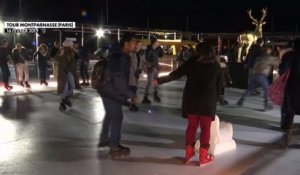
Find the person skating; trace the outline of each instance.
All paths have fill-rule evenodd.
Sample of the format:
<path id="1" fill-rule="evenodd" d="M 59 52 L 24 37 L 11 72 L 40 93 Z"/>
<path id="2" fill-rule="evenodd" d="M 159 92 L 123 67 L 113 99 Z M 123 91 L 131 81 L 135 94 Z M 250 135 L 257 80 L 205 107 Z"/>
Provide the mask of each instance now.
<path id="1" fill-rule="evenodd" d="M 4 84 L 4 86 L 6 90 L 10 90 L 13 89 L 13 86 L 10 86 L 9 83 L 10 71 L 8 66 L 9 56 L 8 46 L 9 44 L 8 40 L 4 39 L 1 41 L 0 52 L 0 64 L 2 73 L 2 77 Z"/>
<path id="2" fill-rule="evenodd" d="M 256 61 L 256 58 L 262 54 L 262 48 L 264 44 L 264 42 L 263 38 L 258 38 L 254 44 L 252 45 L 251 46 L 248 53 L 246 57 L 246 65 L 249 70 L 248 83 L 248 87 L 253 86 L 253 78 L 254 70 L 253 72 L 254 65 Z M 256 90 L 251 93 L 252 96 L 256 96 L 260 94 L 260 92 Z"/>
<path id="3" fill-rule="evenodd" d="M 229 105 L 229 103 L 225 98 L 225 88 L 228 85 L 232 85 L 232 81 L 229 70 L 227 63 L 226 65 L 226 60 L 223 58 L 219 58 L 219 62 L 223 75 L 224 79 L 224 83 L 226 86 L 224 86 L 223 90 L 222 88 L 221 98 L 219 103 L 221 104 L 219 105 Z"/>
<path id="4" fill-rule="evenodd" d="M 131 92 L 129 88 L 130 59 L 129 53 L 135 51 L 136 44 L 135 35 L 131 33 L 125 33 L 120 40 L 119 46 L 112 48 L 110 54 L 106 68 L 102 87 L 98 91 L 98 92 L 102 99 L 105 110 L 105 115 L 100 136 L 100 140 L 98 145 L 99 149 L 104 147 L 109 146 L 110 150 L 108 156 L 110 158 L 121 158 L 130 155 L 130 149 L 126 147 L 121 145 L 121 130 L 123 118 L 122 105 L 124 105 L 129 107 L 133 106 L 126 100 L 134 96 Z"/>
<path id="5" fill-rule="evenodd" d="M 194 150 L 195 138 L 197 130 L 200 124 L 201 131 L 200 140 L 201 144 L 199 158 L 199 164 L 202 165 L 209 163 L 213 161 L 213 157 L 208 154 L 210 137 L 210 131 L 211 123 L 215 118 L 217 102 L 220 100 L 221 92 L 224 85 L 222 72 L 213 50 L 209 43 L 203 42 L 196 45 L 195 57 L 182 64 L 174 71 L 167 76 L 165 76 L 153 81 L 154 86 L 182 78 L 181 77 L 186 75 L 187 79 L 183 93 L 182 112 L 184 117 L 187 117 L 188 121 L 188 125 L 186 131 L 186 153 L 184 163 L 188 163 L 195 154 Z"/>
<path id="6" fill-rule="evenodd" d="M 48 86 L 47 78 L 48 61 L 49 60 L 48 53 L 48 49 L 47 45 L 41 43 L 37 51 L 33 54 L 33 59 L 36 60 L 37 60 L 39 69 L 40 79 L 40 84 L 43 85 L 43 84 L 47 86 Z"/>
<path id="7" fill-rule="evenodd" d="M 159 70 L 159 65 L 160 49 L 157 49 L 160 47 L 157 38 L 153 38 L 151 41 L 151 45 L 149 45 L 146 51 L 146 66 L 147 78 L 147 82 L 144 97 L 142 103 L 147 104 L 151 104 L 151 102 L 148 97 L 149 96 L 149 92 L 152 80 L 158 78 Z M 153 97 L 155 102 L 161 102 L 161 100 L 158 95 L 158 87 L 154 87 L 154 95 Z"/>
<path id="8" fill-rule="evenodd" d="M 251 96 L 249 95 L 257 89 L 257 88 L 262 87 L 264 91 L 264 111 L 273 109 L 273 107 L 268 98 L 268 92 L 269 84 L 268 77 L 271 72 L 272 67 L 277 67 L 279 64 L 279 59 L 276 57 L 272 56 L 272 47 L 270 46 L 265 46 L 261 55 L 256 58 L 256 61 L 253 68 L 252 83 L 244 93 L 237 103 L 238 106 L 242 106 L 244 102 L 246 96 Z"/>
<path id="9" fill-rule="evenodd" d="M 89 83 L 89 75 L 88 70 L 89 62 L 89 58 L 90 56 L 89 51 L 87 47 L 84 46 L 79 49 L 79 59 L 80 71 L 80 75 L 82 79 L 83 82 L 79 85 L 83 86 L 87 86 L 91 85 Z"/>
<path id="10" fill-rule="evenodd" d="M 134 95 L 131 99 L 131 103 L 136 105 L 128 109 L 131 111 L 136 111 L 138 108 L 135 107 L 139 101 L 137 93 L 139 82 L 140 76 L 142 72 L 142 68 L 145 60 L 144 55 L 142 49 L 142 43 L 141 41 L 137 41 L 136 47 L 136 51 L 130 53 L 130 59 L 131 57 L 130 64 L 130 70 L 129 83 L 130 89 Z"/>
<path id="11" fill-rule="evenodd" d="M 71 107 L 73 105 L 72 104 L 69 98 L 73 93 L 73 91 L 75 87 L 75 83 L 74 76 L 76 72 L 76 61 L 74 55 L 73 46 L 73 42 L 69 40 L 67 40 L 63 42 L 63 46 L 60 50 L 58 55 L 55 58 L 56 61 L 58 66 L 57 89 L 58 94 L 61 96 L 61 100 L 59 108 L 59 110 L 64 111 L 67 109 L 67 106 Z"/>
<path id="12" fill-rule="evenodd" d="M 12 52 L 13 60 L 17 70 L 18 78 L 18 83 L 23 87 L 30 88 L 31 86 L 28 81 L 29 81 L 29 67 L 28 63 L 29 59 L 29 56 L 25 48 L 19 43 L 17 43 L 15 48 L 14 48 Z M 24 79 L 23 77 L 24 75 Z"/>

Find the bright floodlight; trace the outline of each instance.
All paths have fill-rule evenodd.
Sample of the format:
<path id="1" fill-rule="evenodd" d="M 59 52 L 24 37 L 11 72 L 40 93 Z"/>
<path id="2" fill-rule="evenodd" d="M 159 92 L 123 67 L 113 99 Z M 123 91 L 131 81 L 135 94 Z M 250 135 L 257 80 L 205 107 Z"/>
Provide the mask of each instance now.
<path id="1" fill-rule="evenodd" d="M 104 36 L 104 30 L 101 28 L 97 30 L 96 33 L 97 37 L 101 38 L 102 37 Z"/>
<path id="2" fill-rule="evenodd" d="M 4 25 L 2 21 L 0 19 L 0 33 L 4 33 Z"/>

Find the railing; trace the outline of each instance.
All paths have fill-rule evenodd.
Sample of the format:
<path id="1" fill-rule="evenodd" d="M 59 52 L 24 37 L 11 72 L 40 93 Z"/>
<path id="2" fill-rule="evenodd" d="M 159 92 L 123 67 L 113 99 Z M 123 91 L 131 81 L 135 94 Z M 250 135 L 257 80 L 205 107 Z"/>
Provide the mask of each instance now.
<path id="1" fill-rule="evenodd" d="M 176 58 L 173 56 L 163 56 L 165 57 L 161 58 L 159 63 L 160 65 L 160 76 L 165 75 L 174 70 L 177 68 Z M 35 62 L 31 61 L 33 62 L 28 62 L 29 68 L 30 81 L 38 81 L 39 79 L 39 71 L 37 62 Z M 10 82 L 17 82 L 15 65 L 11 64 L 9 64 L 10 74 L 11 72 Z M 54 79 L 53 74 L 53 68 L 52 63 L 51 61 L 47 63 L 51 66 L 48 67 L 48 79 L 52 80 Z M 90 60 L 88 68 L 89 73 L 91 73 L 94 66 L 98 60 Z M 79 73 L 79 64 L 77 64 L 77 65 L 78 75 Z M 0 70 L 0 74 L 2 78 L 2 73 Z"/>

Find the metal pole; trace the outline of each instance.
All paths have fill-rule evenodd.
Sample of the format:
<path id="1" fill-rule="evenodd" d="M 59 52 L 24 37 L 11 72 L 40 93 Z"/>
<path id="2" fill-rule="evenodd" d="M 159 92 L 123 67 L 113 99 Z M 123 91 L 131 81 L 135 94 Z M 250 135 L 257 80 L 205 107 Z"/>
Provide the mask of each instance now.
<path id="1" fill-rule="evenodd" d="M 36 52 L 38 50 L 39 42 L 39 34 L 37 33 L 35 33 L 35 37 L 36 45 Z"/>
<path id="2" fill-rule="evenodd" d="M 120 41 L 120 29 L 118 29 L 118 41 Z"/>
<path id="3" fill-rule="evenodd" d="M 109 0 L 106 0 L 106 23 L 108 26 L 109 22 Z"/>
<path id="4" fill-rule="evenodd" d="M 82 24 L 81 29 L 81 45 L 83 48 L 84 44 L 84 26 Z"/>
<path id="5" fill-rule="evenodd" d="M 19 0 L 19 6 L 20 18 L 22 18 L 22 0 Z"/>
<path id="6" fill-rule="evenodd" d="M 61 47 L 62 45 L 62 33 L 60 29 L 59 34 L 59 41 Z"/>
<path id="7" fill-rule="evenodd" d="M 174 34 L 174 40 L 176 40 L 176 31 Z"/>
<path id="8" fill-rule="evenodd" d="M 13 34 L 14 44 L 14 48 L 16 44 L 16 33 Z"/>

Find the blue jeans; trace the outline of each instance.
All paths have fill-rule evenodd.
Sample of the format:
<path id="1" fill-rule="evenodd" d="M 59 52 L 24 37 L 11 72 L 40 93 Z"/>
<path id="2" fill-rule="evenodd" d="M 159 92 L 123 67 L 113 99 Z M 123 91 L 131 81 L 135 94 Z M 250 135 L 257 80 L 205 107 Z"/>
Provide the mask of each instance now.
<path id="1" fill-rule="evenodd" d="M 9 82 L 10 72 L 9 68 L 7 64 L 3 64 L 2 66 L 1 64 L 2 78 L 5 85 L 8 85 Z"/>
<path id="2" fill-rule="evenodd" d="M 241 98 L 242 99 L 243 99 L 247 96 L 251 96 L 249 95 L 257 89 L 257 88 L 262 87 L 264 91 L 264 102 L 267 103 L 268 103 L 268 90 L 269 84 L 268 77 L 264 75 L 261 75 L 255 74 L 251 76 L 250 83 L 248 88 L 244 93 Z"/>
<path id="3" fill-rule="evenodd" d="M 109 145 L 111 149 L 118 148 L 120 144 L 121 136 L 121 130 L 123 119 L 123 117 L 122 104 L 104 97 L 102 97 L 103 103 L 105 110 L 105 117 L 102 124 L 102 130 L 100 134 L 100 143 L 105 144 L 109 144 Z M 110 138 L 109 136 L 110 133 Z"/>
<path id="4" fill-rule="evenodd" d="M 158 73 L 159 75 L 159 71 L 157 69 L 159 68 L 148 68 L 147 73 L 147 82 L 145 91 L 145 95 L 143 96 L 148 97 L 150 88 L 152 83 L 153 79 L 157 79 L 159 77 Z M 158 90 L 158 86 L 155 86 L 154 89 L 154 94 L 157 94 Z"/>
<path id="5" fill-rule="evenodd" d="M 68 72 L 67 77 L 67 81 L 65 85 L 63 93 L 61 95 L 62 99 L 66 98 L 67 97 L 72 95 L 73 91 L 75 88 L 75 84 L 74 75 L 73 77 L 72 73 Z"/>

